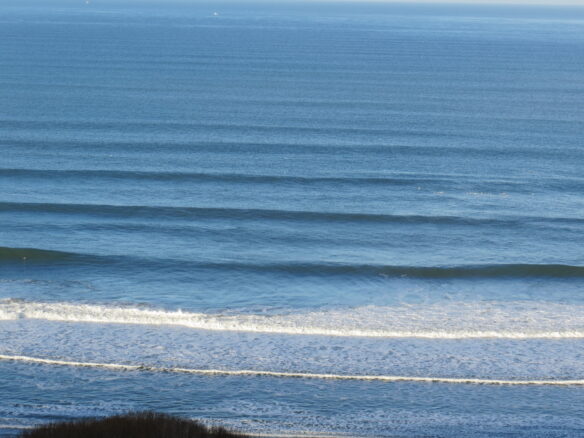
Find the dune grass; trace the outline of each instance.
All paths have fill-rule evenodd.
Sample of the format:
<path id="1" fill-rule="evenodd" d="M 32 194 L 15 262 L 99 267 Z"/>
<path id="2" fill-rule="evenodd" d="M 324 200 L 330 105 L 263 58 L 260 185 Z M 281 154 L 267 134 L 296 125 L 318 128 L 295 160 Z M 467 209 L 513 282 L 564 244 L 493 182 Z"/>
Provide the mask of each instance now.
<path id="1" fill-rule="evenodd" d="M 69 422 L 61 422 L 47 424 L 22 432 L 18 438 L 251 438 L 248 436 L 230 431 L 221 427 L 208 427 L 196 421 L 166 414 L 151 412 L 135 412 L 103 418 L 92 418 Z"/>

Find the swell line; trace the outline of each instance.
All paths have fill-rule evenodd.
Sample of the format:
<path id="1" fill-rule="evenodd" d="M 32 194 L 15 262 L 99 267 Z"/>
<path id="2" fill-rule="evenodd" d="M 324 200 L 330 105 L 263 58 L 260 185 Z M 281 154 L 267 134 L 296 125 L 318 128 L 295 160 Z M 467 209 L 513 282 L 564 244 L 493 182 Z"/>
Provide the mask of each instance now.
<path id="1" fill-rule="evenodd" d="M 584 219 L 577 217 L 530 216 L 481 217 L 459 216 L 439 216 L 412 214 L 396 214 L 357 212 L 323 211 L 221 207 L 166 206 L 144 205 L 79 204 L 71 203 L 42 203 L 0 202 L 0 213 L 35 213 L 116 218 L 117 219 L 149 219 L 164 220 L 209 219 L 262 220 L 313 222 L 326 222 L 386 224 L 414 224 L 483 226 L 487 225 L 504 226 L 526 225 L 532 223 L 552 223 L 582 225 Z"/>
<path id="2" fill-rule="evenodd" d="M 74 179 L 85 178 L 105 178 L 135 181 L 159 181 L 224 182 L 228 183 L 299 184 L 304 185 L 322 183 L 369 185 L 407 185 L 450 182 L 455 179 L 451 177 L 405 176 L 383 177 L 300 176 L 294 175 L 259 174 L 225 173 L 143 171 L 113 170 L 97 170 L 93 169 L 79 170 L 33 169 L 7 168 L 0 170 L 0 176 L 7 177 L 54 178 L 70 178 Z M 506 182 L 502 184 L 510 184 Z"/>
<path id="3" fill-rule="evenodd" d="M 220 262 L 150 257 L 139 257 L 127 255 L 106 255 L 88 254 L 29 248 L 0 247 L 0 263 L 33 263 L 79 265 L 98 265 L 123 266 L 131 268 L 140 267 L 149 267 L 159 269 L 175 269 L 179 267 L 191 269 L 204 269 L 224 271 L 240 271 L 283 274 L 302 276 L 361 276 L 402 277 L 425 279 L 461 279 L 484 278 L 500 279 L 511 278 L 584 278 L 584 266 L 556 264 L 520 264 L 454 265 L 432 266 L 359 264 L 347 263 L 327 263 L 307 261 L 295 261 L 279 263 L 224 261 Z"/>
<path id="4" fill-rule="evenodd" d="M 60 251 L 39 249 L 37 248 L 22 248 L 0 247 L 0 262 L 5 261 L 39 261 L 48 262 L 52 261 L 73 260 L 73 259 L 83 257 L 83 255 L 74 253 Z"/>
<path id="5" fill-rule="evenodd" d="M 318 176 L 275 174 L 201 172 L 139 170 L 85 169 L 41 169 L 19 168 L 0 168 L 0 177 L 19 178 L 73 180 L 84 179 L 110 179 L 128 181 L 212 183 L 274 184 L 295 185 L 304 186 L 326 184 L 338 184 L 358 186 L 415 186 L 440 183 L 442 188 L 446 184 L 474 183 L 474 178 L 468 175 L 454 174 L 398 174 L 390 176 L 330 176 L 324 175 Z M 560 177 L 556 178 L 546 178 L 545 183 L 546 187 L 564 191 L 569 190 L 579 191 L 584 190 L 584 181 L 576 177 Z M 510 177 L 505 179 L 495 178 L 481 178 L 481 184 L 488 184 L 491 190 L 498 188 L 505 191 L 510 190 L 521 191 L 521 184 Z"/>
<path id="6" fill-rule="evenodd" d="M 6 355 L 0 354 L 0 360 L 62 366 L 93 368 L 99 368 L 118 371 L 143 371 L 165 373 L 190 374 L 212 376 L 251 376 L 260 377 L 293 378 L 332 380 L 399 382 L 439 383 L 462 384 L 530 386 L 536 385 L 543 386 L 584 386 L 584 379 L 564 380 L 519 380 L 497 379 L 467 378 L 429 377 L 378 375 L 347 375 L 312 373 L 253 370 L 237 370 L 203 369 L 172 367 L 160 367 L 145 365 L 131 365 L 111 363 L 85 362 L 70 361 L 54 359 L 47 359 L 17 355 Z"/>
<path id="7" fill-rule="evenodd" d="M 332 134 L 336 136 L 341 133 L 357 135 L 384 135 L 414 137 L 454 137 L 465 138 L 469 135 L 464 133 L 446 132 L 439 129 L 415 129 L 378 127 L 337 125 L 331 124 L 320 126 L 299 123 L 293 124 L 230 123 L 210 122 L 163 122 L 159 121 L 147 122 L 132 121 L 126 122 L 115 121 L 101 122 L 96 121 L 54 120 L 0 120 L 0 125 L 7 130 L 40 130 L 53 129 L 56 123 L 62 128 L 97 131 L 121 131 L 125 132 L 132 130 L 141 132 L 145 129 L 156 129 L 160 132 L 181 130 L 208 129 L 232 132 L 253 130 L 257 132 L 272 133 L 284 133 L 297 132 L 319 134 Z"/>
<path id="8" fill-rule="evenodd" d="M 479 218 L 455 216 L 396 215 L 392 214 L 347 212 L 270 209 L 253 209 L 229 207 L 154 206 L 138 205 L 81 204 L 0 202 L 0 212 L 37 213 L 43 213 L 116 217 L 125 218 L 144 217 L 160 219 L 188 219 L 195 218 L 218 219 L 249 219 L 298 221 L 351 222 L 396 223 L 462 224 L 475 225 L 495 224 L 500 225 L 522 223 L 522 218 Z"/>

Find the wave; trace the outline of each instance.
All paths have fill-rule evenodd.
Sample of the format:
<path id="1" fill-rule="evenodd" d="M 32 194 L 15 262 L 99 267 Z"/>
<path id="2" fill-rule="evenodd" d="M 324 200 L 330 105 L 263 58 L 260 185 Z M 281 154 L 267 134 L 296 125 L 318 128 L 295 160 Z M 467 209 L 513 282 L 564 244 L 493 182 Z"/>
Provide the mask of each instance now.
<path id="1" fill-rule="evenodd" d="M 533 216 L 514 216 L 493 218 L 485 217 L 411 215 L 407 214 L 397 215 L 393 214 L 323 211 L 255 209 L 220 207 L 155 206 L 133 205 L 37 203 L 0 202 L 0 212 L 21 213 L 37 213 L 79 215 L 88 215 L 96 217 L 112 217 L 122 219 L 146 218 L 159 220 L 212 219 L 267 220 L 313 222 L 330 222 L 394 224 L 413 224 L 479 226 L 522 226 L 532 223 L 555 223 L 580 225 L 584 222 L 582 218 Z"/>
<path id="2" fill-rule="evenodd" d="M 451 216 L 395 215 L 388 214 L 285 210 L 203 207 L 123 205 L 77 204 L 0 202 L 0 212 L 22 212 L 88 215 L 125 218 L 142 217 L 161 219 L 181 219 L 200 218 L 223 219 L 248 219 L 300 221 L 347 222 L 358 222 L 424 224 L 459 224 L 478 225 L 493 224 L 500 225 L 521 223 L 521 218 L 498 219 Z"/>
<path id="3" fill-rule="evenodd" d="M 231 132 L 244 131 L 248 132 L 252 130 L 256 132 L 288 134 L 292 132 L 297 133 L 330 134 L 336 137 L 340 134 L 357 135 L 387 135 L 411 137 L 430 137 L 465 138 L 470 137 L 468 133 L 446 131 L 439 128 L 435 129 L 414 129 L 364 126 L 362 125 L 353 127 L 332 122 L 327 125 L 316 126 L 309 124 L 271 123 L 273 124 L 255 123 L 186 122 L 176 121 L 117 121 L 111 120 L 106 122 L 82 120 L 26 120 L 4 119 L 0 121 L 5 130 L 40 130 L 53 129 L 57 125 L 64 129 L 88 131 L 120 131 L 124 132 L 133 131 L 142 132 L 146 129 L 150 130 L 155 129 L 158 133 L 184 131 L 190 131 L 194 129 L 207 129 Z M 451 146 L 452 150 L 460 149 Z"/>
<path id="4" fill-rule="evenodd" d="M 31 262 L 48 262 L 72 260 L 84 256 L 78 254 L 67 252 L 29 248 L 20 248 L 0 247 L 0 262 L 12 261 Z"/>
<path id="5" fill-rule="evenodd" d="M 143 137 L 135 141 L 125 139 L 113 141 L 101 139 L 97 141 L 95 139 L 79 138 L 74 141 L 66 139 L 51 139 L 44 136 L 42 142 L 43 146 L 58 148 L 62 150 L 77 150 L 81 147 L 90 148 L 98 145 L 101 150 L 117 153 L 121 150 L 128 152 L 160 151 L 162 149 L 176 153 L 197 151 L 201 152 L 220 153 L 247 152 L 252 151 L 270 155 L 286 153 L 311 155 L 323 153 L 355 152 L 355 148 L 359 148 L 359 151 L 383 154 L 392 153 L 406 153 L 410 152 L 434 154 L 443 153 L 445 149 L 452 150 L 456 147 L 441 147 L 439 151 L 433 146 L 400 144 L 377 143 L 359 141 L 355 142 L 348 138 L 342 141 L 337 138 L 334 142 L 322 142 L 315 138 L 308 139 L 304 137 L 297 142 L 294 138 L 278 139 L 270 138 L 263 142 L 255 141 L 246 141 L 240 137 L 235 144 L 230 140 L 223 141 L 185 142 L 168 137 L 163 141 L 150 140 L 146 141 Z M 0 140 L 0 145 L 9 146 L 19 146 L 25 148 L 38 148 L 38 139 L 24 139 L 20 137 L 5 137 Z"/>
<path id="6" fill-rule="evenodd" d="M 295 275 L 340 276 L 377 276 L 428 279 L 457 279 L 480 278 L 498 279 L 511 278 L 584 278 L 584 266 L 578 266 L 558 264 L 515 264 L 440 266 L 409 266 L 308 262 L 256 263 L 246 263 L 230 261 L 218 262 L 177 259 L 115 255 L 97 255 L 29 248 L 20 248 L 0 247 L 0 262 L 53 263 L 81 264 L 86 265 L 123 265 L 129 267 L 178 269 L 177 268 L 280 273 Z"/>
<path id="7" fill-rule="evenodd" d="M 160 181 L 226 182 L 230 183 L 299 184 L 303 185 L 320 183 L 366 185 L 395 185 L 399 186 L 456 181 L 455 177 L 435 177 L 421 176 L 417 177 L 413 175 L 389 177 L 347 177 L 274 175 L 256 174 L 215 173 L 177 172 L 143 171 L 101 170 L 88 169 L 84 170 L 23 169 L 0 169 L 0 176 L 13 177 L 58 178 L 106 178 L 110 179 Z"/>
<path id="8" fill-rule="evenodd" d="M 191 374 L 211 376 L 243 376 L 289 378 L 319 379 L 334 380 L 348 380 L 394 382 L 444 383 L 457 384 L 502 385 L 519 385 L 524 386 L 528 385 L 551 386 L 584 386 L 584 379 L 572 380 L 518 380 L 496 379 L 467 378 L 431 377 L 403 376 L 379 375 L 351 375 L 287 372 L 255 370 L 235 370 L 201 369 L 173 367 L 160 367 L 145 365 L 131 365 L 111 363 L 82 362 L 54 359 L 46 359 L 27 356 L 0 354 L 0 360 L 62 366 L 93 368 L 99 368 L 116 371 L 138 371 Z"/>
<path id="9" fill-rule="evenodd" d="M 475 339 L 482 338 L 505 339 L 584 339 L 584 305 L 573 305 L 538 302 L 510 302 L 476 303 L 454 302 L 430 305 L 371 306 L 345 309 L 334 309 L 282 315 L 237 314 L 233 315 L 161 310 L 143 308 L 57 302 L 38 302 L 10 299 L 0 300 L 0 321 L 23 319 L 84 323 L 149 325 L 154 326 L 176 326 L 202 330 L 294 335 L 328 336 L 341 337 L 452 339 Z"/>
<path id="10" fill-rule="evenodd" d="M 302 186 L 326 184 L 361 186 L 415 186 L 433 184 L 440 184 L 441 189 L 447 184 L 459 185 L 464 182 L 472 185 L 475 181 L 467 175 L 453 174 L 400 174 L 392 176 L 367 177 L 335 176 L 312 176 L 224 173 L 141 171 L 93 169 L 71 169 L 65 170 L 47 169 L 5 168 L 0 170 L 0 177 L 4 177 L 68 179 L 109 179 L 129 181 L 188 182 L 200 183 L 271 184 L 297 185 Z M 564 191 L 582 191 L 584 187 L 584 182 L 576 178 L 557 178 L 545 180 L 546 187 Z M 518 182 L 511 179 L 500 180 L 484 179 L 480 182 L 489 185 L 489 191 L 502 190 L 506 192 L 510 190 L 517 191 L 523 190 Z"/>
<path id="11" fill-rule="evenodd" d="M 373 275 L 393 277 L 405 277 L 431 279 L 500 278 L 549 277 L 556 278 L 584 278 L 584 266 L 578 266 L 555 264 L 516 264 L 449 266 L 439 267 L 378 265 L 368 264 L 357 265 L 339 264 L 303 263 L 246 264 L 242 263 L 215 264 L 208 263 L 207 267 L 224 266 L 233 269 L 245 269 L 261 271 L 279 271 L 294 274 L 343 275 Z"/>

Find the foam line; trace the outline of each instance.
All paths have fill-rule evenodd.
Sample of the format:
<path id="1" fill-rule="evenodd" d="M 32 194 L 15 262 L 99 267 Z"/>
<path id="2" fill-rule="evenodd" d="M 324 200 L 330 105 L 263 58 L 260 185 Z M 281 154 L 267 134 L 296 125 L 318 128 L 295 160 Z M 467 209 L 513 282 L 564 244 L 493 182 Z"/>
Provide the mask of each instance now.
<path id="1" fill-rule="evenodd" d="M 519 308 L 507 302 L 507 310 L 500 305 L 472 305 L 461 303 L 431 306 L 366 307 L 339 311 L 331 310 L 284 316 L 210 314 L 82 304 L 33 302 L 16 300 L 0 300 L 0 321 L 24 319 L 79 323 L 128 324 L 159 326 L 180 326 L 199 330 L 297 335 L 311 335 L 345 337 L 447 339 L 584 339 L 584 307 L 579 305 L 567 306 L 547 303 Z M 450 321 L 450 327 L 444 328 L 445 320 Z"/>
<path id="2" fill-rule="evenodd" d="M 145 365 L 130 365 L 110 363 L 83 362 L 48 359 L 17 355 L 6 355 L 0 354 L 0 360 L 75 367 L 98 368 L 119 371 L 144 371 L 164 373 L 175 373 L 214 376 L 250 376 L 263 377 L 338 380 L 398 382 L 440 383 L 490 385 L 506 385 L 525 386 L 529 385 L 550 386 L 584 386 L 584 379 L 566 380 L 516 380 L 494 379 L 468 378 L 396 376 L 386 375 L 346 375 L 273 371 L 251 370 L 234 370 L 198 369 L 175 367 L 160 367 Z"/>
<path id="3" fill-rule="evenodd" d="M 35 427 L 33 426 L 18 425 L 4 424 L 0 424 L 0 429 L 20 430 L 34 429 L 33 428 Z"/>

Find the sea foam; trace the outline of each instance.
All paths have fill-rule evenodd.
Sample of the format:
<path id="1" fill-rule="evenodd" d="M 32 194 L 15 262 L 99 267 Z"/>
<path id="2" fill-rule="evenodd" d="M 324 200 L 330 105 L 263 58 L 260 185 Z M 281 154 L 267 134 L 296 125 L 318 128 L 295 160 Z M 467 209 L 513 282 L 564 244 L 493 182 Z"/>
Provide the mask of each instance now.
<path id="1" fill-rule="evenodd" d="M 58 302 L 43 302 L 5 299 L 0 301 L 0 320 L 28 319 L 49 321 L 178 326 L 201 330 L 352 337 L 393 338 L 465 339 L 480 338 L 519 339 L 545 339 L 584 338 L 584 305 L 537 302 L 449 302 L 424 305 L 368 306 L 353 308 L 330 309 L 282 315 L 271 314 L 219 314 L 156 309 L 139 307 Z"/>
<path id="2" fill-rule="evenodd" d="M 181 373 L 214 376 L 248 376 L 292 378 L 375 381 L 388 382 L 448 383 L 453 384 L 520 385 L 547 385 L 570 386 L 584 386 L 584 379 L 565 379 L 525 380 L 465 378 L 404 376 L 380 375 L 352 375 L 269 371 L 261 370 L 235 370 L 201 369 L 174 367 L 160 367 L 145 365 L 129 365 L 113 363 L 106 363 L 84 362 L 40 358 L 16 355 L 0 355 L 0 360 L 16 361 L 49 365 L 108 369 L 116 371 L 139 371 Z"/>

